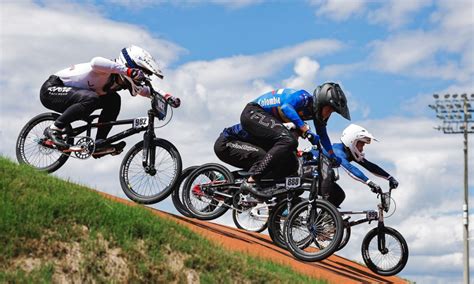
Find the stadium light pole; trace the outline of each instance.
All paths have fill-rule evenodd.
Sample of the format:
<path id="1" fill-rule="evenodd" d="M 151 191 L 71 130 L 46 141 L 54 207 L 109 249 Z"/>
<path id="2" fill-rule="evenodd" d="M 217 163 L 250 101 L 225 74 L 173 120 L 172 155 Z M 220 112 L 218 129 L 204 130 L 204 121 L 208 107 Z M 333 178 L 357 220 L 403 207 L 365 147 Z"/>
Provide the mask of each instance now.
<path id="1" fill-rule="evenodd" d="M 473 117 L 474 111 L 474 94 L 469 95 L 467 94 L 446 94 L 442 96 L 434 93 L 435 104 L 428 106 L 436 111 L 436 117 L 442 121 L 442 125 L 434 128 L 441 131 L 445 134 L 463 134 L 464 138 L 464 192 L 463 215 L 463 225 L 464 257 L 463 261 L 464 267 L 464 283 L 469 284 L 469 232 L 468 181 L 468 134 L 474 133 L 474 121 Z"/>

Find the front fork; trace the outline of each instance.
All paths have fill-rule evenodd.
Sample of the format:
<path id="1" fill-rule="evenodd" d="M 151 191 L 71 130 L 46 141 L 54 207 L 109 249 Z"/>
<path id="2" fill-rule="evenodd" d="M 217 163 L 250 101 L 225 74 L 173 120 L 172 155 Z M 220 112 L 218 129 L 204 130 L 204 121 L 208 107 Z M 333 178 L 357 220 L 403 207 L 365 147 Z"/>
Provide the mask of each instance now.
<path id="1" fill-rule="evenodd" d="M 388 249 L 386 247 L 385 228 L 383 216 L 383 210 L 380 210 L 380 207 L 379 210 L 379 217 L 377 229 L 378 229 L 377 237 L 378 249 L 380 252 L 380 253 L 384 255 L 388 253 Z"/>
<path id="2" fill-rule="evenodd" d="M 156 137 L 154 130 L 154 117 L 150 110 L 148 114 L 149 118 L 149 123 L 147 131 L 144 133 L 143 142 L 144 142 L 143 149 L 143 155 L 142 164 L 144 168 L 145 172 L 153 176 L 156 174 L 155 161 L 156 148 L 153 142 Z"/>

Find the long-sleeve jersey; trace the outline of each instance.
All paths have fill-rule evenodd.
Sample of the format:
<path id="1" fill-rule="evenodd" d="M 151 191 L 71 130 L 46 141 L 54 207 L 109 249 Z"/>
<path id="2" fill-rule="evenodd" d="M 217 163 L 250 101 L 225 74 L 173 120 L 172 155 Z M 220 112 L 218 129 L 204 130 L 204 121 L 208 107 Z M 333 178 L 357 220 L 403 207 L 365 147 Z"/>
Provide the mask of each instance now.
<path id="1" fill-rule="evenodd" d="M 351 164 L 351 160 L 356 162 L 370 172 L 375 175 L 386 179 L 390 179 L 390 175 L 384 170 L 377 165 L 369 161 L 364 158 L 363 160 L 359 162 L 354 160 L 350 152 L 346 150 L 344 144 L 340 143 L 334 143 L 333 146 L 334 152 L 341 160 L 341 166 L 347 171 L 349 175 L 355 179 L 364 183 L 368 183 L 369 179 L 365 174 L 354 165 Z"/>
<path id="2" fill-rule="evenodd" d="M 283 122 L 293 122 L 299 129 L 304 125 L 304 121 L 313 119 L 313 96 L 304 90 L 296 90 L 294 89 L 286 88 L 284 89 L 277 89 L 262 95 L 253 101 L 262 107 L 267 113 L 271 114 Z M 333 152 L 331 143 L 326 130 L 326 125 L 320 124 L 322 125 L 315 125 L 317 134 L 319 135 L 321 143 L 326 150 L 330 153 Z"/>
<path id="3" fill-rule="evenodd" d="M 102 57 L 95 57 L 90 62 L 86 63 L 77 64 L 65 69 L 58 71 L 55 75 L 59 77 L 66 86 L 81 88 L 94 91 L 99 95 L 104 95 L 110 91 L 115 91 L 128 88 L 117 84 L 115 78 L 111 74 L 127 75 L 127 67 L 121 64 Z M 131 94 L 134 95 L 149 96 L 149 91 L 148 87 L 137 86 L 137 93 Z"/>

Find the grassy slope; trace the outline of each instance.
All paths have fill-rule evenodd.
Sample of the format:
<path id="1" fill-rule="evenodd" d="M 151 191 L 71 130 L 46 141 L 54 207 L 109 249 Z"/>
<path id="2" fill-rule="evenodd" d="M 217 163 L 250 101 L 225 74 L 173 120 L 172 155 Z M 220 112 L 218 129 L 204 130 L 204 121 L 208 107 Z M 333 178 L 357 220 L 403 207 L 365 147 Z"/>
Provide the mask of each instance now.
<path id="1" fill-rule="evenodd" d="M 107 200 L 92 190 L 35 171 L 25 166 L 19 166 L 0 156 L 0 282 L 49 282 L 61 279 L 74 279 L 80 282 L 94 280 L 101 282 L 117 281 L 138 282 L 166 282 L 177 281 L 184 284 L 188 279 L 199 278 L 201 283 L 262 282 L 313 283 L 317 281 L 296 273 L 289 268 L 237 253 L 229 252 L 174 222 L 157 217 L 144 208 L 127 206 Z"/>

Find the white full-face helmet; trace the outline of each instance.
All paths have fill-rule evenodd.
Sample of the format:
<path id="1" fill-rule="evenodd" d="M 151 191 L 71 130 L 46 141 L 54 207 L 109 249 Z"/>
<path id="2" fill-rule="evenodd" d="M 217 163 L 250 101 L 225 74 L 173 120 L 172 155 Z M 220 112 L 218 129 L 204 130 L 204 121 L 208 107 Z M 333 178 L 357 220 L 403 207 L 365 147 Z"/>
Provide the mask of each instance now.
<path id="1" fill-rule="evenodd" d="M 353 156 L 356 161 L 362 161 L 364 158 L 364 154 L 358 150 L 356 146 L 357 142 L 361 141 L 367 144 L 370 144 L 372 140 L 377 141 L 372 134 L 371 134 L 364 128 L 360 126 L 354 124 L 350 124 L 349 126 L 345 128 L 343 132 L 341 137 L 341 141 L 351 152 Z"/>
<path id="2" fill-rule="evenodd" d="M 130 68 L 137 68 L 142 70 L 146 74 L 150 76 L 153 74 L 162 79 L 164 77 L 157 63 L 154 59 L 149 52 L 135 45 L 130 46 L 122 49 L 118 59 L 120 62 Z"/>

